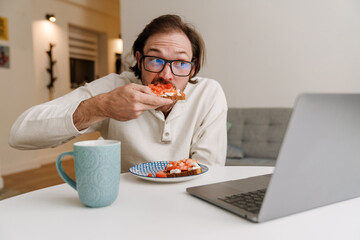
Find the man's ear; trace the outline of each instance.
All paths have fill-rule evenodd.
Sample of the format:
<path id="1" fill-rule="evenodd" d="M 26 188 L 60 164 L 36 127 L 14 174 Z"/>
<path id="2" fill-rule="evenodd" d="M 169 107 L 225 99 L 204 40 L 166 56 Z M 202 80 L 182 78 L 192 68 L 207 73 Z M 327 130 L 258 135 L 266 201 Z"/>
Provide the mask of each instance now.
<path id="1" fill-rule="evenodd" d="M 139 70 L 141 71 L 141 54 L 138 50 L 135 55 L 136 57 L 137 65 Z"/>
<path id="2" fill-rule="evenodd" d="M 190 79 L 191 78 L 194 76 L 196 67 L 197 66 L 197 62 L 195 61 L 194 67 L 193 65 L 190 75 Z"/>

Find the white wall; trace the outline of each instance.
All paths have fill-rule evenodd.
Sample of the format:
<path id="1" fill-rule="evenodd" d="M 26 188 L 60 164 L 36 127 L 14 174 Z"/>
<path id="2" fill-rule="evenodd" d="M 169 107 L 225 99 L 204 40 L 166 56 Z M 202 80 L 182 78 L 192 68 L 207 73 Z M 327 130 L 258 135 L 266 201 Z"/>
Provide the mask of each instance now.
<path id="1" fill-rule="evenodd" d="M 106 74 L 110 72 L 115 72 L 115 50 L 112 41 L 118 37 L 120 30 L 119 5 L 115 5 L 114 0 L 107 0 L 102 2 L 102 8 L 98 7 L 95 1 L 91 1 L 95 6 L 90 5 L 85 8 L 79 3 L 85 2 L 80 0 L 66 1 L 60 0 L 56 1 L 40 0 L 32 0 L 33 18 L 33 37 L 35 57 L 35 74 L 37 82 L 36 86 L 38 94 L 37 99 L 38 102 L 46 102 L 49 98 L 48 91 L 44 91 L 44 87 L 49 83 L 49 74 L 43 69 L 50 63 L 45 53 L 49 48 L 49 42 L 57 44 L 53 50 L 53 56 L 57 62 L 54 66 L 54 74 L 59 79 L 55 81 L 54 94 L 55 98 L 61 96 L 65 93 L 71 91 L 70 86 L 70 69 L 68 39 L 68 26 L 70 24 L 97 32 L 106 34 L 108 38 L 107 58 L 108 67 L 102 75 Z M 45 13 L 54 13 L 57 18 L 56 23 L 51 23 L 45 19 Z M 113 11 L 114 7 L 118 9 L 117 14 Z M 97 8 L 95 10 L 89 7 Z"/>
<path id="2" fill-rule="evenodd" d="M 8 18 L 8 27 L 9 41 L 0 41 L 0 45 L 10 46 L 10 69 L 0 68 L 0 110 L 1 114 L 0 123 L 0 175 L 6 172 L 7 166 L 6 162 L 16 162 L 16 165 L 25 169 L 38 166 L 37 162 L 33 160 L 37 157 L 35 152 L 28 152 L 18 151 L 9 147 L 7 141 L 10 128 L 17 115 L 19 115 L 22 111 L 35 103 L 34 68 L 32 41 L 32 28 L 31 24 L 32 20 L 31 10 L 31 1 L 25 0 L 12 1 L 10 0 L 0 0 L 0 16 Z"/>
<path id="3" fill-rule="evenodd" d="M 162 14 L 175 13 L 180 15 L 197 27 L 204 38 L 207 48 L 207 64 L 199 75 L 214 78 L 220 82 L 225 92 L 230 107 L 291 107 L 297 95 L 303 92 L 360 92 L 360 1 L 356 0 L 207 0 L 184 0 L 180 1 L 156 0 L 149 1 L 143 0 L 121 0 L 121 9 L 122 32 L 124 40 L 124 53 L 129 52 L 137 35 L 150 20 Z"/>
<path id="4" fill-rule="evenodd" d="M 9 41 L 0 41 L 0 45 L 10 46 L 10 69 L 0 69 L 0 104 L 1 108 L 0 137 L 0 171 L 3 175 L 21 171 L 40 166 L 41 164 L 54 161 L 60 152 L 72 150 L 72 142 L 90 138 L 97 138 L 98 134 L 85 135 L 57 148 L 32 151 L 22 151 L 10 148 L 7 141 L 11 126 L 17 117 L 30 106 L 48 101 L 50 97 L 49 92 L 46 86 L 49 82 L 49 75 L 45 69 L 50 66 L 46 52 L 49 48 L 49 41 L 56 44 L 52 54 L 57 62 L 54 66 L 54 74 L 58 78 L 55 82 L 53 97 L 59 97 L 71 91 L 70 84 L 68 37 L 68 28 L 69 24 L 95 31 L 107 36 L 106 56 L 107 68 L 102 71 L 103 75 L 115 71 L 115 46 L 114 41 L 120 33 L 119 0 L 105 0 L 100 2 L 93 0 L 0 0 L 0 16 L 7 17 L 9 24 Z M 46 13 L 54 13 L 57 19 L 53 24 L 45 20 Z"/>

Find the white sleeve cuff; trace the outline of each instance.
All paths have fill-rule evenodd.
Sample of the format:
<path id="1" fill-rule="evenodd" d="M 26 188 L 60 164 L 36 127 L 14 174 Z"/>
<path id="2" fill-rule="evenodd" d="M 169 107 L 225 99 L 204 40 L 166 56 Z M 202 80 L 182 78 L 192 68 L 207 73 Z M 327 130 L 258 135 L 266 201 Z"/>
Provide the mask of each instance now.
<path id="1" fill-rule="evenodd" d="M 73 115 L 76 110 L 80 104 L 83 100 L 81 100 L 71 105 L 68 110 L 66 114 L 65 122 L 66 128 L 69 132 L 69 134 L 74 135 L 80 135 L 85 133 L 89 131 L 89 128 L 84 129 L 80 131 L 78 130 L 74 124 L 73 117 Z"/>

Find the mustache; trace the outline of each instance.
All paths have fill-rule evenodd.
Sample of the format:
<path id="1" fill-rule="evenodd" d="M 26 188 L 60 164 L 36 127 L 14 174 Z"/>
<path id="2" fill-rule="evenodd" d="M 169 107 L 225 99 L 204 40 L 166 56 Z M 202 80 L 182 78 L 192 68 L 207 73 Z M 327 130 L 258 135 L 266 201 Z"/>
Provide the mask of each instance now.
<path id="1" fill-rule="evenodd" d="M 164 80 L 166 79 L 160 78 L 157 78 L 153 79 L 151 83 L 154 84 L 159 84 L 157 83 L 164 84 L 172 84 L 170 85 L 174 86 L 171 82 Z"/>

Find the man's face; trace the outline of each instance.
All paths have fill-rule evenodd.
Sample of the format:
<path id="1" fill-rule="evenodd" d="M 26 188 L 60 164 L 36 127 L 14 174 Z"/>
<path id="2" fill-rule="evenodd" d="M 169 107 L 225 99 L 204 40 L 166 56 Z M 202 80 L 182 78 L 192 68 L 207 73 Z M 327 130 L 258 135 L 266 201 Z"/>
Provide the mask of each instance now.
<path id="1" fill-rule="evenodd" d="M 191 61 L 193 56 L 192 55 L 192 49 L 190 41 L 184 33 L 180 32 L 172 32 L 168 33 L 161 33 L 155 34 L 149 37 L 146 42 L 143 51 L 145 55 L 153 56 L 162 58 L 168 60 L 178 60 Z M 144 85 L 147 85 L 151 83 L 161 82 L 164 83 L 171 83 L 174 87 L 183 91 L 194 72 L 194 66 L 192 69 L 190 76 L 184 77 L 180 77 L 176 76 L 172 73 L 170 68 L 170 64 L 166 64 L 163 70 L 159 73 L 155 73 L 146 71 L 143 66 L 142 59 L 142 55 L 137 51 L 136 56 L 138 65 L 141 71 L 141 78 Z M 156 110 L 159 110 L 165 112 L 169 111 L 172 108 L 173 104 L 170 106 L 168 105 Z"/>

